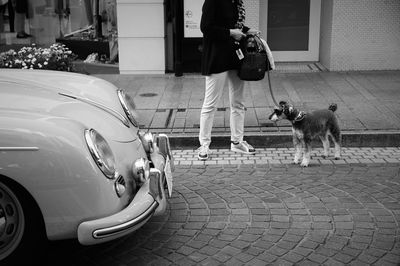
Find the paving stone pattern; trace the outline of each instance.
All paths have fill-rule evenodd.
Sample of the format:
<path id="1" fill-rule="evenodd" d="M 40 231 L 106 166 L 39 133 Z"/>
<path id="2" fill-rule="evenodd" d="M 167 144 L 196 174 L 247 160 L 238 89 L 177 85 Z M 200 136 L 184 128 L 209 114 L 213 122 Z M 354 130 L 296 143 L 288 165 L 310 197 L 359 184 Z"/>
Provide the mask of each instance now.
<path id="1" fill-rule="evenodd" d="M 175 161 L 175 165 L 210 165 L 233 164 L 288 164 L 292 163 L 294 156 L 294 148 L 258 148 L 255 155 L 244 155 L 233 152 L 228 149 L 211 149 L 210 159 L 206 161 L 200 161 L 197 157 L 197 150 L 176 150 L 173 152 Z M 334 165 L 347 164 L 370 163 L 400 163 L 400 147 L 385 147 L 377 148 L 373 147 L 353 148 L 348 148 L 344 147 L 342 150 L 342 158 L 336 161 L 333 157 L 333 150 L 332 150 L 329 158 L 323 158 L 323 148 L 316 148 L 311 151 L 312 158 L 310 162 L 310 166 L 315 165 Z"/>
<path id="2" fill-rule="evenodd" d="M 174 192 L 167 211 L 163 216 L 153 218 L 138 231 L 122 239 L 96 246 L 82 247 L 70 242 L 52 245 L 48 253 L 48 265 L 74 265 L 260 265 L 400 265 L 400 163 L 362 164 L 320 164 L 305 168 L 290 164 L 243 164 L 202 165 L 177 165 L 174 175 Z M 390 149 L 382 149 L 389 153 Z"/>

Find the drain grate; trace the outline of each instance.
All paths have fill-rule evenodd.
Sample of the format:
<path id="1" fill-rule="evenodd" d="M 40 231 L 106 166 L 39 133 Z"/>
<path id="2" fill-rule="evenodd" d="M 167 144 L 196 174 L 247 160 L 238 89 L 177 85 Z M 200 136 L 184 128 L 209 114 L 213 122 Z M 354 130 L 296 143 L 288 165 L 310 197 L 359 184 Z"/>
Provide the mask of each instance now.
<path id="1" fill-rule="evenodd" d="M 143 94 L 139 94 L 139 96 L 144 97 L 154 97 L 158 95 L 159 94 L 153 93 L 141 93 Z"/>

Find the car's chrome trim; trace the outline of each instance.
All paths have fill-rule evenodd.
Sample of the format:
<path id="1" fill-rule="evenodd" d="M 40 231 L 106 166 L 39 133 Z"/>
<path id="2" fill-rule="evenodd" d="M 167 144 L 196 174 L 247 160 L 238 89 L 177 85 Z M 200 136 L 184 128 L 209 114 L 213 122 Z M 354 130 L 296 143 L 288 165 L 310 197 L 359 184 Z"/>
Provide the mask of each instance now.
<path id="1" fill-rule="evenodd" d="M 0 147 L 0 151 L 37 151 L 40 149 L 37 147 Z"/>
<path id="2" fill-rule="evenodd" d="M 94 139 L 95 137 L 94 136 L 100 137 L 105 141 L 107 150 L 109 150 L 111 154 L 112 162 L 114 164 L 115 164 L 115 158 L 113 154 L 111 149 L 108 144 L 105 140 L 96 130 L 92 129 L 86 129 L 84 132 L 84 137 L 86 141 L 89 151 L 98 167 L 107 178 L 112 180 L 118 177 L 119 175 L 115 168 L 115 165 L 110 169 L 109 165 L 105 159 L 101 156 L 100 157 L 99 151 L 96 144 Z"/>
<path id="3" fill-rule="evenodd" d="M 106 111 L 114 116 L 120 120 L 126 127 L 130 127 L 128 119 L 117 111 L 108 107 L 104 105 L 89 99 L 72 95 L 64 93 L 57 93 L 60 95 L 74 99 L 93 105 L 97 107 Z"/>
<path id="4" fill-rule="evenodd" d="M 120 198 L 125 192 L 126 190 L 126 183 L 124 177 L 121 175 L 119 175 L 116 179 L 115 183 L 114 184 L 114 188 L 118 197 Z"/>
<path id="5" fill-rule="evenodd" d="M 117 94 L 120 102 L 123 108 L 125 113 L 128 117 L 128 118 L 135 127 L 139 127 L 139 125 L 127 104 L 125 100 L 125 93 L 122 89 L 118 89 Z M 135 111 L 134 109 L 133 112 Z"/>
<path id="6" fill-rule="evenodd" d="M 94 231 L 93 232 L 93 236 L 95 239 L 99 239 L 109 237 L 118 234 L 135 226 L 146 220 L 152 216 L 159 205 L 158 201 L 154 201 L 150 207 L 145 211 L 141 214 L 135 218 L 127 222 L 114 226 L 108 228 L 98 229 Z"/>

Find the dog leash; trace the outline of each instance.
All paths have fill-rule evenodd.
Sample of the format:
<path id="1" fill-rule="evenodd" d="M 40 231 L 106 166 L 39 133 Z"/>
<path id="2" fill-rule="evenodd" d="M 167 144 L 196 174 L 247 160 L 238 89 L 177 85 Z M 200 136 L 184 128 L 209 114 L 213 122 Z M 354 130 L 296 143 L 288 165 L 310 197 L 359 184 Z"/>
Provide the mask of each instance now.
<path id="1" fill-rule="evenodd" d="M 271 96 L 273 101 L 277 108 L 278 106 L 279 108 L 279 105 L 274 96 L 271 83 L 270 77 L 270 73 L 269 72 L 271 71 L 267 71 L 268 80 L 268 84 Z"/>

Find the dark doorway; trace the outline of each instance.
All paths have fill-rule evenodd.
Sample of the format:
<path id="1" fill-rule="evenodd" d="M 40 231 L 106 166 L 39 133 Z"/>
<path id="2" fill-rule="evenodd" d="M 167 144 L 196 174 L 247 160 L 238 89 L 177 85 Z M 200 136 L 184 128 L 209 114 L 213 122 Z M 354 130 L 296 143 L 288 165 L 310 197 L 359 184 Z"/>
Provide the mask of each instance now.
<path id="1" fill-rule="evenodd" d="M 199 73 L 201 70 L 201 60 L 202 40 L 202 36 L 185 36 L 185 27 L 189 26 L 184 24 L 187 20 L 187 19 L 191 14 L 185 10 L 185 4 L 187 4 L 187 0 L 165 0 L 166 24 L 166 68 L 168 72 L 174 72 L 176 76 L 180 76 L 184 73 Z M 199 9 L 198 7 L 202 5 L 203 1 L 197 0 L 198 1 L 197 9 L 193 12 L 201 12 L 201 8 Z"/>

